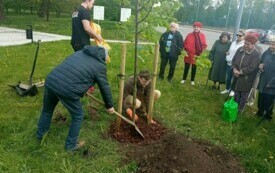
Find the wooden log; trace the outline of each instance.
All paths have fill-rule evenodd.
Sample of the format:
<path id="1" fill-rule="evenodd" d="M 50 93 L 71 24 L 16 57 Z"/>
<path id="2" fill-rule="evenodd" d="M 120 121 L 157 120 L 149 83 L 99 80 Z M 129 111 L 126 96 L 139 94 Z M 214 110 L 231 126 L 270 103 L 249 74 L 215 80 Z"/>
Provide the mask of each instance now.
<path id="1" fill-rule="evenodd" d="M 148 124 L 150 124 L 152 119 L 153 119 L 153 113 L 154 97 L 154 93 L 156 84 L 157 70 L 158 63 L 159 51 L 159 44 L 156 43 L 155 46 L 155 54 L 153 66 L 153 75 L 151 83 L 150 96 L 149 106 L 148 115 Z"/>
<path id="2" fill-rule="evenodd" d="M 126 44 L 122 44 L 121 47 L 121 58 L 120 73 L 120 77 L 119 92 L 118 105 L 118 109 L 117 109 L 119 114 L 121 114 L 122 113 L 123 99 L 124 86 L 125 76 L 125 70 L 126 54 Z M 118 115 L 116 124 L 116 128 L 118 131 L 121 123 L 121 119 Z"/>

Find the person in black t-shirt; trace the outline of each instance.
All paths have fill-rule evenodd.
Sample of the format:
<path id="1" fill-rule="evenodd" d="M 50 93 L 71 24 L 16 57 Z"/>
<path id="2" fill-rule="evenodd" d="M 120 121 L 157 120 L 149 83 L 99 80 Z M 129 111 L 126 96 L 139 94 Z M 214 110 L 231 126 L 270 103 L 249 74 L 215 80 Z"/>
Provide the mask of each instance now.
<path id="1" fill-rule="evenodd" d="M 95 0 L 82 0 L 81 6 L 72 14 L 72 31 L 71 44 L 75 52 L 76 51 L 80 50 L 86 45 L 90 45 L 90 38 L 92 38 L 97 39 L 100 43 L 102 40 L 102 39 L 101 35 L 96 34 L 95 31 L 92 30 L 90 23 L 91 20 L 90 11 L 92 9 Z"/>

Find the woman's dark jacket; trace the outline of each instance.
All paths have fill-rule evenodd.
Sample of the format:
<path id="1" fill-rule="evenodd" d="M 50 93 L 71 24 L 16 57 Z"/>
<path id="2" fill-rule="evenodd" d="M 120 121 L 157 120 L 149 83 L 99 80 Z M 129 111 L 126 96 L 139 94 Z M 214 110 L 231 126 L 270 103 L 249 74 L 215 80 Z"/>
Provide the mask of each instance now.
<path id="1" fill-rule="evenodd" d="M 273 95 L 275 95 L 275 52 L 271 52 L 271 50 L 269 49 L 265 51 L 261 59 L 261 62 L 259 62 L 264 64 L 263 72 L 261 74 L 258 88 L 259 90 L 259 92 L 268 94 Z M 268 85 L 271 87 L 266 87 Z"/>
<path id="2" fill-rule="evenodd" d="M 183 48 L 183 38 L 180 32 L 179 31 L 175 31 L 175 33 L 170 32 L 172 31 L 168 31 L 164 33 L 163 33 L 159 40 L 160 50 L 161 56 L 167 56 L 166 47 L 166 43 L 168 39 L 169 34 L 173 34 L 173 37 L 170 49 L 169 56 L 169 57 L 174 58 L 178 58 L 179 54 L 180 55 Z"/>
<path id="3" fill-rule="evenodd" d="M 244 92 L 249 92 L 251 89 L 254 81 L 256 77 L 256 75 L 258 71 L 258 66 L 260 61 L 261 53 L 262 52 L 258 51 L 255 47 L 253 51 L 249 53 L 244 50 L 242 46 L 241 48 L 239 48 L 233 58 L 232 63 L 232 68 L 235 68 L 242 72 L 242 73 L 238 78 L 234 77 L 237 82 L 236 81 L 235 91 Z"/>

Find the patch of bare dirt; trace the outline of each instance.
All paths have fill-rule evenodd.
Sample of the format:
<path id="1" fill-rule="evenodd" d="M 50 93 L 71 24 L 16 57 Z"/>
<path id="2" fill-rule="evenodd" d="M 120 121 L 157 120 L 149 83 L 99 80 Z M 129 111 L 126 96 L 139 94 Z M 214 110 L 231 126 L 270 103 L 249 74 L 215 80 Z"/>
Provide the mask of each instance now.
<path id="1" fill-rule="evenodd" d="M 245 171 L 239 159 L 223 148 L 213 145 L 206 141 L 194 139 L 184 135 L 169 131 L 159 122 L 155 125 L 148 125 L 145 120 L 140 119 L 135 123 L 144 135 L 144 139 L 136 132 L 133 126 L 123 121 L 122 122 L 119 130 L 115 130 L 115 122 L 111 124 L 111 127 L 109 131 L 109 135 L 119 142 L 125 143 L 128 145 L 121 145 L 126 156 L 125 162 L 128 163 L 133 160 L 138 164 L 138 168 L 137 173 L 244 173 Z"/>

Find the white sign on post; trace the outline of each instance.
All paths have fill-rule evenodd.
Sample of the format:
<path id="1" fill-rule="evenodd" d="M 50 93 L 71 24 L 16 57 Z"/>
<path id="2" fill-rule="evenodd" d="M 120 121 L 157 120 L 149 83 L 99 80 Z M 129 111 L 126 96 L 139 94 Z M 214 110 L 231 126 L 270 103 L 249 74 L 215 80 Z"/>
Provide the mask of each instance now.
<path id="1" fill-rule="evenodd" d="M 94 6 L 93 9 L 94 7 L 93 12 L 93 19 L 96 20 L 104 20 L 104 6 Z"/>
<path id="2" fill-rule="evenodd" d="M 131 14 L 131 9 L 129 8 L 121 8 L 121 13 L 120 20 L 121 22 L 125 22 L 130 18 Z"/>

